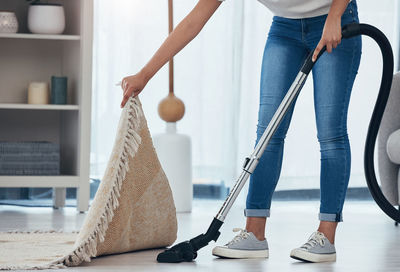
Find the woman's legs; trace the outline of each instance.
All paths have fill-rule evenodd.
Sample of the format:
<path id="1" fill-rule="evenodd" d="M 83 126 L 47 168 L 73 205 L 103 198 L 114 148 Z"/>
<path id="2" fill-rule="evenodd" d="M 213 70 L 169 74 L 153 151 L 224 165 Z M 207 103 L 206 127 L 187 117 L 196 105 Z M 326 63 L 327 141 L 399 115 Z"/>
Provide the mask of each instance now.
<path id="1" fill-rule="evenodd" d="M 320 211 L 319 215 L 320 223 L 318 230 L 322 232 L 333 244 L 334 240 L 337 223 L 343 221 L 342 212 L 350 175 L 351 157 L 349 141 L 347 131 L 347 114 L 352 87 L 358 70 L 361 54 L 361 37 L 355 37 L 355 38 L 342 40 L 341 44 L 329 54 L 325 53 L 318 61 L 312 70 L 314 83 L 314 103 L 317 127 L 317 137 L 320 144 L 321 160 L 320 180 L 321 196 Z M 350 3 L 342 18 L 342 24 L 358 21 L 356 7 L 355 3 Z"/>
<path id="2" fill-rule="evenodd" d="M 299 260 L 315 262 L 332 261 L 336 260 L 336 250 L 333 244 L 337 225 L 342 219 L 342 211 L 350 173 L 350 150 L 346 127 L 348 106 L 352 87 L 359 65 L 361 53 L 361 37 L 356 37 L 342 42 L 331 54 L 325 53 L 315 65 L 313 69 L 314 87 L 314 102 L 318 134 L 321 152 L 321 203 L 319 217 L 321 222 L 319 227 L 304 245 L 291 251 L 290 256 Z M 308 53 L 313 50 L 319 41 L 327 15 L 304 19 L 287 19 L 275 16 L 270 31 L 264 53 L 261 78 L 259 118 L 257 128 L 257 144 L 297 74 L 303 61 Z M 213 249 L 213 255 L 232 258 L 268 258 L 268 244 L 264 237 L 266 220 L 270 213 L 271 199 L 279 178 L 281 169 L 284 141 L 290 122 L 294 107 L 294 101 L 269 143 L 250 179 L 249 191 L 247 197 L 245 213 L 247 218 L 246 231 L 242 231 L 230 242 L 224 246 L 220 246 Z M 355 0 L 352 0 L 342 17 L 342 24 L 358 21 Z"/>
<path id="3" fill-rule="evenodd" d="M 308 53 L 306 47 L 302 42 L 301 29 L 301 25 L 298 20 L 292 20 L 279 17 L 274 17 L 266 45 L 263 58 L 260 88 L 260 100 L 257 131 L 256 145 L 269 123 L 300 69 L 302 64 Z M 259 240 L 265 239 L 264 235 L 265 231 L 266 218 L 270 213 L 271 199 L 280 175 L 285 137 L 290 123 L 294 107 L 294 102 L 271 139 L 264 153 L 261 157 L 258 165 L 250 178 L 249 190 L 247 195 L 245 215 L 247 217 L 246 230 L 253 233 Z"/>
<path id="4" fill-rule="evenodd" d="M 323 56 L 313 70 L 316 122 L 317 122 L 318 140 L 320 144 L 321 160 L 320 180 L 321 196 L 321 200 L 319 217 L 320 221 L 319 231 L 323 232 L 333 244 L 337 222 L 343 221 L 342 216 L 342 211 L 350 175 L 351 161 L 351 155 L 349 141 L 347 131 L 347 113 L 351 91 L 358 68 L 360 60 L 360 55 L 361 43 L 357 37 L 352 41 L 343 41 L 343 48 L 346 47 L 350 50 L 342 50 L 338 48 L 329 55 Z"/>
<path id="5" fill-rule="evenodd" d="M 338 221 L 342 221 L 342 210 L 349 179 L 351 157 L 346 125 L 347 121 L 347 113 L 351 91 L 360 62 L 361 52 L 361 37 L 356 37 L 342 42 L 331 54 L 325 53 L 315 65 L 313 69 L 314 91 L 314 101 L 318 134 L 321 151 L 321 174 L 320 178 L 321 190 L 320 225 L 318 230 L 326 235 L 333 244 Z M 297 20 L 274 17 L 264 54 L 260 90 L 260 100 L 259 119 L 257 129 L 257 143 L 299 70 L 307 52 L 314 49 L 321 36 L 326 16 L 320 16 L 309 19 Z M 260 161 L 258 166 L 250 178 L 250 185 L 246 203 L 245 215 L 247 216 L 246 229 L 252 232 L 260 239 L 264 238 L 266 219 L 269 215 L 272 195 L 278 182 L 281 169 L 284 141 L 293 111 L 293 104 L 270 142 Z M 342 17 L 342 24 L 358 22 L 357 7 L 353 0 L 347 8 Z"/>

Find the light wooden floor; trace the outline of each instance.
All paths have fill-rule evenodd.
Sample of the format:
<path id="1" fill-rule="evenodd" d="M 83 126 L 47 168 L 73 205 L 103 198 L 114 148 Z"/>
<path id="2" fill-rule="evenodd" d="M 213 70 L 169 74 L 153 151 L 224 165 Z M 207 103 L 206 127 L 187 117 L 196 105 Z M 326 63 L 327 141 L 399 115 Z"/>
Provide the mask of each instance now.
<path id="1" fill-rule="evenodd" d="M 71 268 L 67 271 L 225 271 L 231 272 L 240 271 L 316 271 L 320 272 L 383 271 L 400 271 L 400 227 L 395 227 L 392 220 L 382 213 L 374 202 L 346 202 L 344 210 L 344 222 L 339 224 L 336 240 L 337 259 L 336 263 L 313 264 L 300 262 L 290 258 L 289 253 L 292 248 L 301 245 L 317 227 L 318 202 L 314 201 L 302 202 L 284 202 L 276 201 L 272 203 L 271 217 L 267 225 L 267 237 L 270 248 L 270 258 L 265 260 L 224 260 L 215 258 L 211 254 L 212 244 L 200 251 L 197 259 L 194 263 L 172 264 L 158 264 L 155 260 L 156 256 L 159 251 L 153 250 L 96 258 L 92 262 L 76 268 Z M 84 219 L 85 214 L 79 214 L 72 208 L 66 208 L 62 210 L 53 210 L 49 208 L 26 208 L 10 206 L 0 206 L 0 231 L 15 229 L 63 229 L 67 231 L 78 230 Z M 221 201 L 213 201 L 195 200 L 192 214 L 182 214 L 178 216 L 179 223 L 178 242 L 191 238 L 205 231 L 221 205 Z M 243 227 L 244 219 L 241 205 L 235 205 L 222 228 L 222 233 L 218 243 L 224 243 L 231 239 L 233 234 L 230 230 L 234 227 Z"/>

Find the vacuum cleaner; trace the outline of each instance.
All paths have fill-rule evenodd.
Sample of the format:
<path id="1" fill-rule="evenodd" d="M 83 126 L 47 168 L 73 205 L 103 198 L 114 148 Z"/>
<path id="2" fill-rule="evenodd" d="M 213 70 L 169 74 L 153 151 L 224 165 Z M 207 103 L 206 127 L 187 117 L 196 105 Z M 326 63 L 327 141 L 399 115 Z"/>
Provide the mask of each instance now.
<path id="1" fill-rule="evenodd" d="M 272 118 L 251 155 L 245 158 L 243 166 L 243 170 L 219 211 L 213 220 L 206 233 L 198 236 L 190 240 L 178 244 L 160 253 L 157 257 L 157 261 L 163 263 L 179 263 L 184 261 L 189 262 L 196 259 L 198 250 L 206 246 L 212 241 L 217 241 L 220 234 L 219 230 L 233 204 L 250 175 L 253 173 L 260 159 L 270 140 L 290 106 L 297 96 L 302 88 L 314 64 L 312 60 L 313 51 L 311 52 L 305 61 L 301 69 Z M 393 54 L 391 46 L 387 38 L 380 30 L 373 26 L 366 24 L 351 23 L 342 27 L 342 38 L 346 39 L 359 35 L 365 35 L 371 37 L 379 46 L 382 53 L 383 61 L 383 70 L 380 89 L 370 122 L 367 135 L 364 154 L 364 169 L 368 187 L 374 199 L 381 209 L 390 217 L 400 223 L 400 211 L 393 207 L 383 194 L 376 179 L 374 165 L 374 154 L 375 144 L 379 128 L 390 92 L 392 81 L 394 67 Z M 323 54 L 326 49 L 325 46 L 320 52 L 317 59 Z"/>

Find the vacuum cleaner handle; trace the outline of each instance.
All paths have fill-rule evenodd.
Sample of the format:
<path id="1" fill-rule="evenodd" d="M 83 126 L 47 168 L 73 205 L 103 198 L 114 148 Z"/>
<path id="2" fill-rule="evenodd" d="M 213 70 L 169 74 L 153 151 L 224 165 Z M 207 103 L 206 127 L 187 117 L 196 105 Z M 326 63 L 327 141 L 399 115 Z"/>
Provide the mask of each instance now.
<path id="1" fill-rule="evenodd" d="M 342 39 L 345 39 L 353 37 L 361 34 L 360 29 L 360 24 L 356 23 L 353 23 L 343 26 L 342 31 Z M 314 65 L 318 60 L 322 54 L 326 51 L 326 46 L 324 46 L 320 51 L 314 63 L 312 60 L 312 57 L 314 53 L 314 49 L 308 56 L 301 69 L 301 72 L 308 75 L 312 69 Z"/>
<path id="2" fill-rule="evenodd" d="M 312 61 L 312 57 L 314 53 L 315 49 L 314 50 L 310 52 L 301 69 L 301 73 L 302 72 L 307 75 L 309 74 L 312 69 L 312 68 L 316 62 L 317 62 L 320 57 L 326 50 L 326 46 L 323 46 L 323 47 L 320 51 L 316 58 L 315 62 Z"/>

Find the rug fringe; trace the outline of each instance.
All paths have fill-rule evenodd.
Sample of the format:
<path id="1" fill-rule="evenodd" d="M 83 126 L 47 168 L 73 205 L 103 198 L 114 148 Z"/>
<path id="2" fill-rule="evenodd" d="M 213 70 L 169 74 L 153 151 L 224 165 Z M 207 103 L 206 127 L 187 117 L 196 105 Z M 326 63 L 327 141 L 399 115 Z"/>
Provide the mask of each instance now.
<path id="1" fill-rule="evenodd" d="M 141 143 L 141 138 L 137 131 L 140 125 L 140 118 L 142 114 L 140 107 L 140 101 L 136 98 L 131 97 L 126 104 L 127 118 L 126 128 L 122 130 L 126 133 L 122 136 L 123 142 L 122 147 L 119 152 L 119 156 L 120 160 L 116 164 L 114 168 L 115 170 L 113 176 L 113 187 L 105 207 L 106 207 L 100 218 L 100 221 L 93 232 L 86 241 L 85 241 L 68 256 L 53 263 L 57 265 L 61 264 L 65 266 L 77 266 L 83 261 L 90 262 L 91 258 L 96 256 L 97 250 L 97 245 L 98 241 L 103 242 L 109 225 L 114 215 L 114 211 L 119 205 L 118 197 L 119 198 L 123 180 L 125 179 L 126 174 L 129 170 L 129 156 L 134 157 Z"/>
<path id="2" fill-rule="evenodd" d="M 89 235 L 88 239 L 68 255 L 46 265 L 33 267 L 29 266 L 15 266 L 1 267 L 1 270 L 19 270 L 23 269 L 30 270 L 57 269 L 67 268 L 70 266 L 78 266 L 82 261 L 90 262 L 92 257 L 95 257 L 97 253 L 97 247 L 98 241 L 103 242 L 109 225 L 114 215 L 114 211 L 119 205 L 120 191 L 127 172 L 129 171 L 129 156 L 134 157 L 141 143 L 141 138 L 137 131 L 139 127 L 142 113 L 138 98 L 130 97 L 124 109 L 127 111 L 127 117 L 126 128 L 122 130 L 126 133 L 122 136 L 123 142 L 122 147 L 119 151 L 119 156 L 120 160 L 114 165 L 114 172 L 112 177 L 113 181 L 113 186 L 104 211 L 101 215 L 99 220 L 93 232 Z M 35 230 L 31 231 L 17 230 L 9 231 L 6 233 L 61 233 L 64 231 L 62 230 Z M 80 233 L 78 231 L 70 233 Z"/>
<path id="3" fill-rule="evenodd" d="M 15 229 L 17 230 L 12 230 L 3 232 L 3 233 L 14 234 L 37 234 L 54 233 L 66 233 L 77 234 L 80 232 L 78 231 L 70 231 L 66 232 L 62 229 L 56 230 L 52 229 L 48 230 L 23 230 Z"/>
<path id="4" fill-rule="evenodd" d="M 68 267 L 61 263 L 58 264 L 53 264 L 41 266 L 33 266 L 35 267 L 29 266 L 13 266 L 1 267 L 0 271 L 1 270 L 6 270 L 4 271 L 13 270 L 36 270 L 55 269 L 64 269 Z"/>

